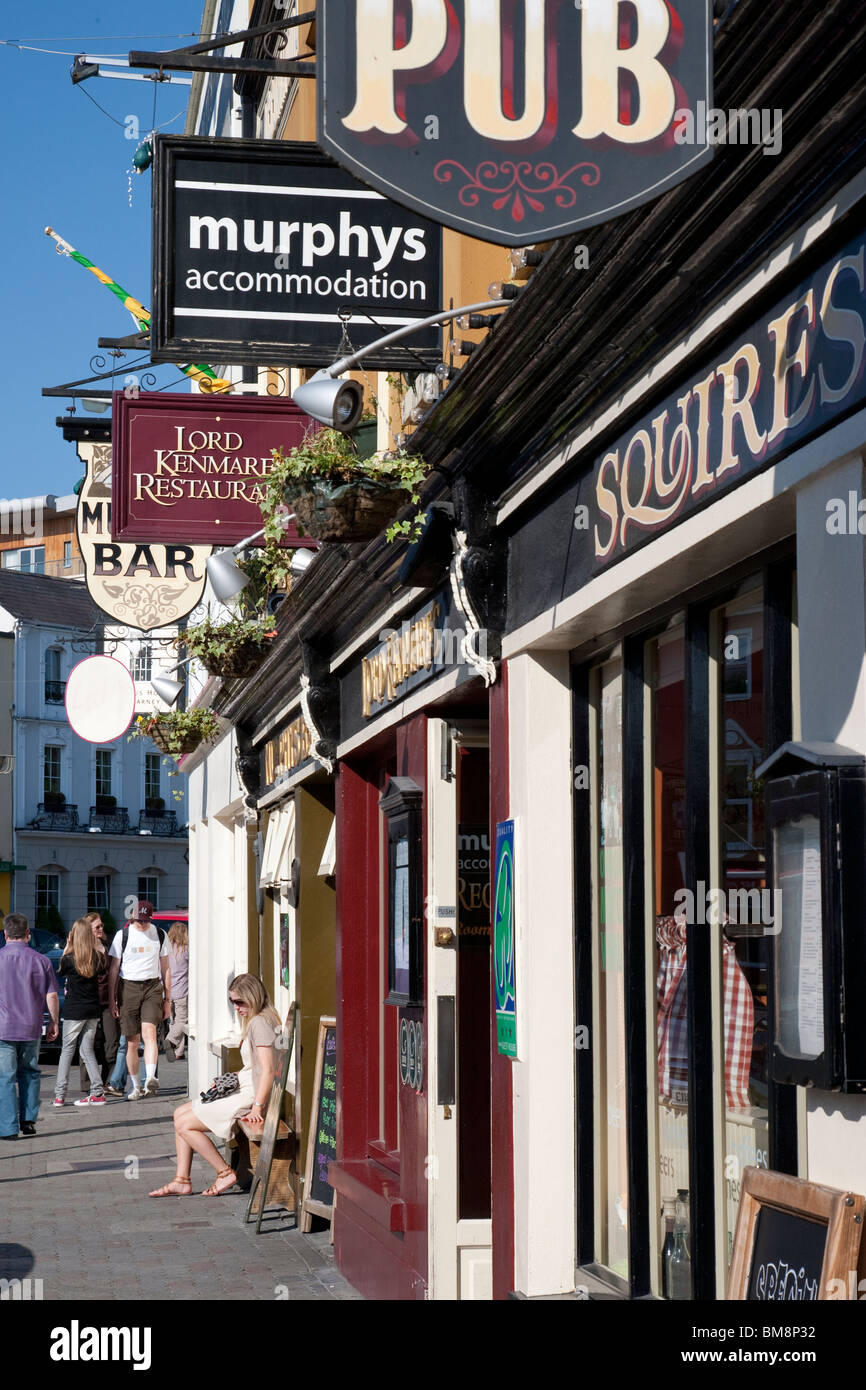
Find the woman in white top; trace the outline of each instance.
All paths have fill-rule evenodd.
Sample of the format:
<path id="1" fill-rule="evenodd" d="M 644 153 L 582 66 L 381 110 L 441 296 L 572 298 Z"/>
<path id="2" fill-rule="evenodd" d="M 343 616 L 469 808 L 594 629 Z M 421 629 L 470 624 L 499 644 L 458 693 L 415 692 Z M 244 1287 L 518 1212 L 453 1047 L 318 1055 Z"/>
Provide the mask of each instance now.
<path id="1" fill-rule="evenodd" d="M 244 1066 L 239 1073 L 240 1090 L 210 1103 L 199 1100 L 187 1102 L 174 1112 L 177 1171 L 172 1182 L 148 1194 L 152 1197 L 192 1195 L 191 1173 L 192 1153 L 197 1152 L 216 1172 L 216 1181 L 201 1195 L 220 1196 L 236 1183 L 236 1173 L 224 1165 L 223 1159 L 208 1133 L 227 1141 L 236 1118 L 244 1116 L 250 1124 L 262 1125 L 276 1070 L 276 1044 L 280 1031 L 280 1019 L 270 1002 L 262 980 L 250 974 L 242 974 L 233 980 L 229 988 L 229 1000 L 242 1020 L 241 1054 Z"/>

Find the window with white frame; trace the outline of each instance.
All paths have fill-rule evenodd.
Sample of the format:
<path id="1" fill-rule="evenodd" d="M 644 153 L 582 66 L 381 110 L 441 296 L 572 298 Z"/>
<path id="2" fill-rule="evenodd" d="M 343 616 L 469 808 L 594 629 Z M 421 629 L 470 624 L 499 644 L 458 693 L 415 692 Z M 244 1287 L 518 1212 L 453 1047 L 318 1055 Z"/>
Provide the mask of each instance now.
<path id="1" fill-rule="evenodd" d="M 37 915 L 40 910 L 52 908 L 59 910 L 59 874 L 53 873 L 42 873 L 36 875 L 36 903 Z"/>
<path id="2" fill-rule="evenodd" d="M 112 793 L 111 787 L 112 779 L 112 750 L 97 749 L 95 767 L 95 791 L 96 799 L 110 797 Z"/>
<path id="3" fill-rule="evenodd" d="M 159 882 L 158 877 L 154 875 L 139 875 L 137 880 L 138 884 L 138 899 L 149 901 L 156 911 L 159 906 L 158 896 Z"/>
<path id="4" fill-rule="evenodd" d="M 63 568 L 71 568 L 72 562 L 72 542 L 68 540 L 64 542 L 63 555 Z"/>
<path id="5" fill-rule="evenodd" d="M 0 560 L 3 568 L 14 569 L 22 572 L 44 574 L 45 556 L 45 546 L 36 547 L 21 547 L 4 551 L 0 555 Z"/>
<path id="6" fill-rule="evenodd" d="M 87 882 L 87 912 L 102 912 L 110 910 L 110 874 L 89 874 Z"/>
<path id="7" fill-rule="evenodd" d="M 144 791 L 145 803 L 161 798 L 161 755 L 152 753 L 145 753 L 144 780 Z"/>
<path id="8" fill-rule="evenodd" d="M 134 682 L 150 682 L 152 674 L 152 648 L 150 643 L 145 641 L 141 643 L 133 657 L 132 666 L 132 674 Z"/>
<path id="9" fill-rule="evenodd" d="M 61 760 L 62 746 L 54 745 L 46 745 L 43 754 L 43 796 L 55 796 L 61 792 Z"/>
<path id="10" fill-rule="evenodd" d="M 62 651 L 58 648 L 49 648 L 45 654 L 45 676 L 44 695 L 46 703 L 55 704 L 64 704 L 65 685 L 62 679 Z"/>

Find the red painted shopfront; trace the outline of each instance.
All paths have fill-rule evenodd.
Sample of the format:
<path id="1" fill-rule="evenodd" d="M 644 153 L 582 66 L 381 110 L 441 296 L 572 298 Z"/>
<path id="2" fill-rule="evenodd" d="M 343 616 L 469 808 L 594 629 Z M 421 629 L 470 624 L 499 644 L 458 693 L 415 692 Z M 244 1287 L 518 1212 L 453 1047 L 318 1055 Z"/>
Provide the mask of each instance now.
<path id="1" fill-rule="evenodd" d="M 511 1062 L 496 1052 L 489 910 L 496 822 L 508 816 L 507 695 L 504 668 L 489 693 L 478 678 L 437 699 L 437 682 L 429 687 L 434 702 L 378 732 L 340 758 L 337 776 L 337 891 L 338 1159 L 330 1167 L 336 1197 L 335 1250 L 338 1266 L 367 1297 L 379 1299 L 504 1298 L 513 1288 L 513 1161 Z M 417 842 L 411 846 L 420 880 L 416 897 L 419 971 L 415 991 L 393 1003 L 393 960 L 389 979 L 389 942 L 395 930 L 393 896 L 401 892 L 393 867 L 389 817 L 401 792 L 417 807 Z"/>

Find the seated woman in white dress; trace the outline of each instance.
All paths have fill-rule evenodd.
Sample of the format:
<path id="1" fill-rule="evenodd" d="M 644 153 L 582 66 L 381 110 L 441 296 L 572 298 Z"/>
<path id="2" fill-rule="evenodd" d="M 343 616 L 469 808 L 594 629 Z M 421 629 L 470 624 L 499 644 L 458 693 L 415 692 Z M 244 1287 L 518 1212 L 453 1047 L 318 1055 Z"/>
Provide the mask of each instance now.
<path id="1" fill-rule="evenodd" d="M 242 1021 L 241 1051 L 243 1067 L 239 1074 L 240 1090 L 207 1104 L 200 1099 L 185 1103 L 174 1112 L 177 1171 L 172 1182 L 148 1194 L 152 1197 L 192 1195 L 191 1166 L 194 1151 L 215 1170 L 217 1180 L 201 1195 L 220 1196 L 236 1183 L 234 1169 L 224 1167 L 223 1158 L 208 1134 L 227 1141 L 237 1118 L 244 1117 L 251 1124 L 262 1125 L 276 1070 L 276 1044 L 281 1031 L 279 1016 L 271 1004 L 262 980 L 250 974 L 236 976 L 229 986 L 229 999 Z"/>

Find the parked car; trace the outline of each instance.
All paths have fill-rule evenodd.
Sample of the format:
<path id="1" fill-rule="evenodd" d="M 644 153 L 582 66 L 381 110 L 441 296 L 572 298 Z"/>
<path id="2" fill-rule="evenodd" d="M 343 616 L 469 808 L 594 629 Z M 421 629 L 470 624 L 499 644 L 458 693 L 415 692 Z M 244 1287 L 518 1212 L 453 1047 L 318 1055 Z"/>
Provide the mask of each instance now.
<path id="1" fill-rule="evenodd" d="M 63 1003 L 65 994 L 65 985 L 59 974 L 59 964 L 65 945 L 65 938 L 59 934 L 43 928 L 31 928 L 30 946 L 42 954 L 48 957 L 54 970 L 60 1007 Z M 51 1015 L 46 1008 L 43 1017 L 42 1044 L 39 1056 L 47 1055 L 58 1057 L 61 1049 L 61 1035 L 49 1042 L 45 1039 Z M 0 928 L 0 948 L 5 947 L 6 943 L 5 932 Z"/>

